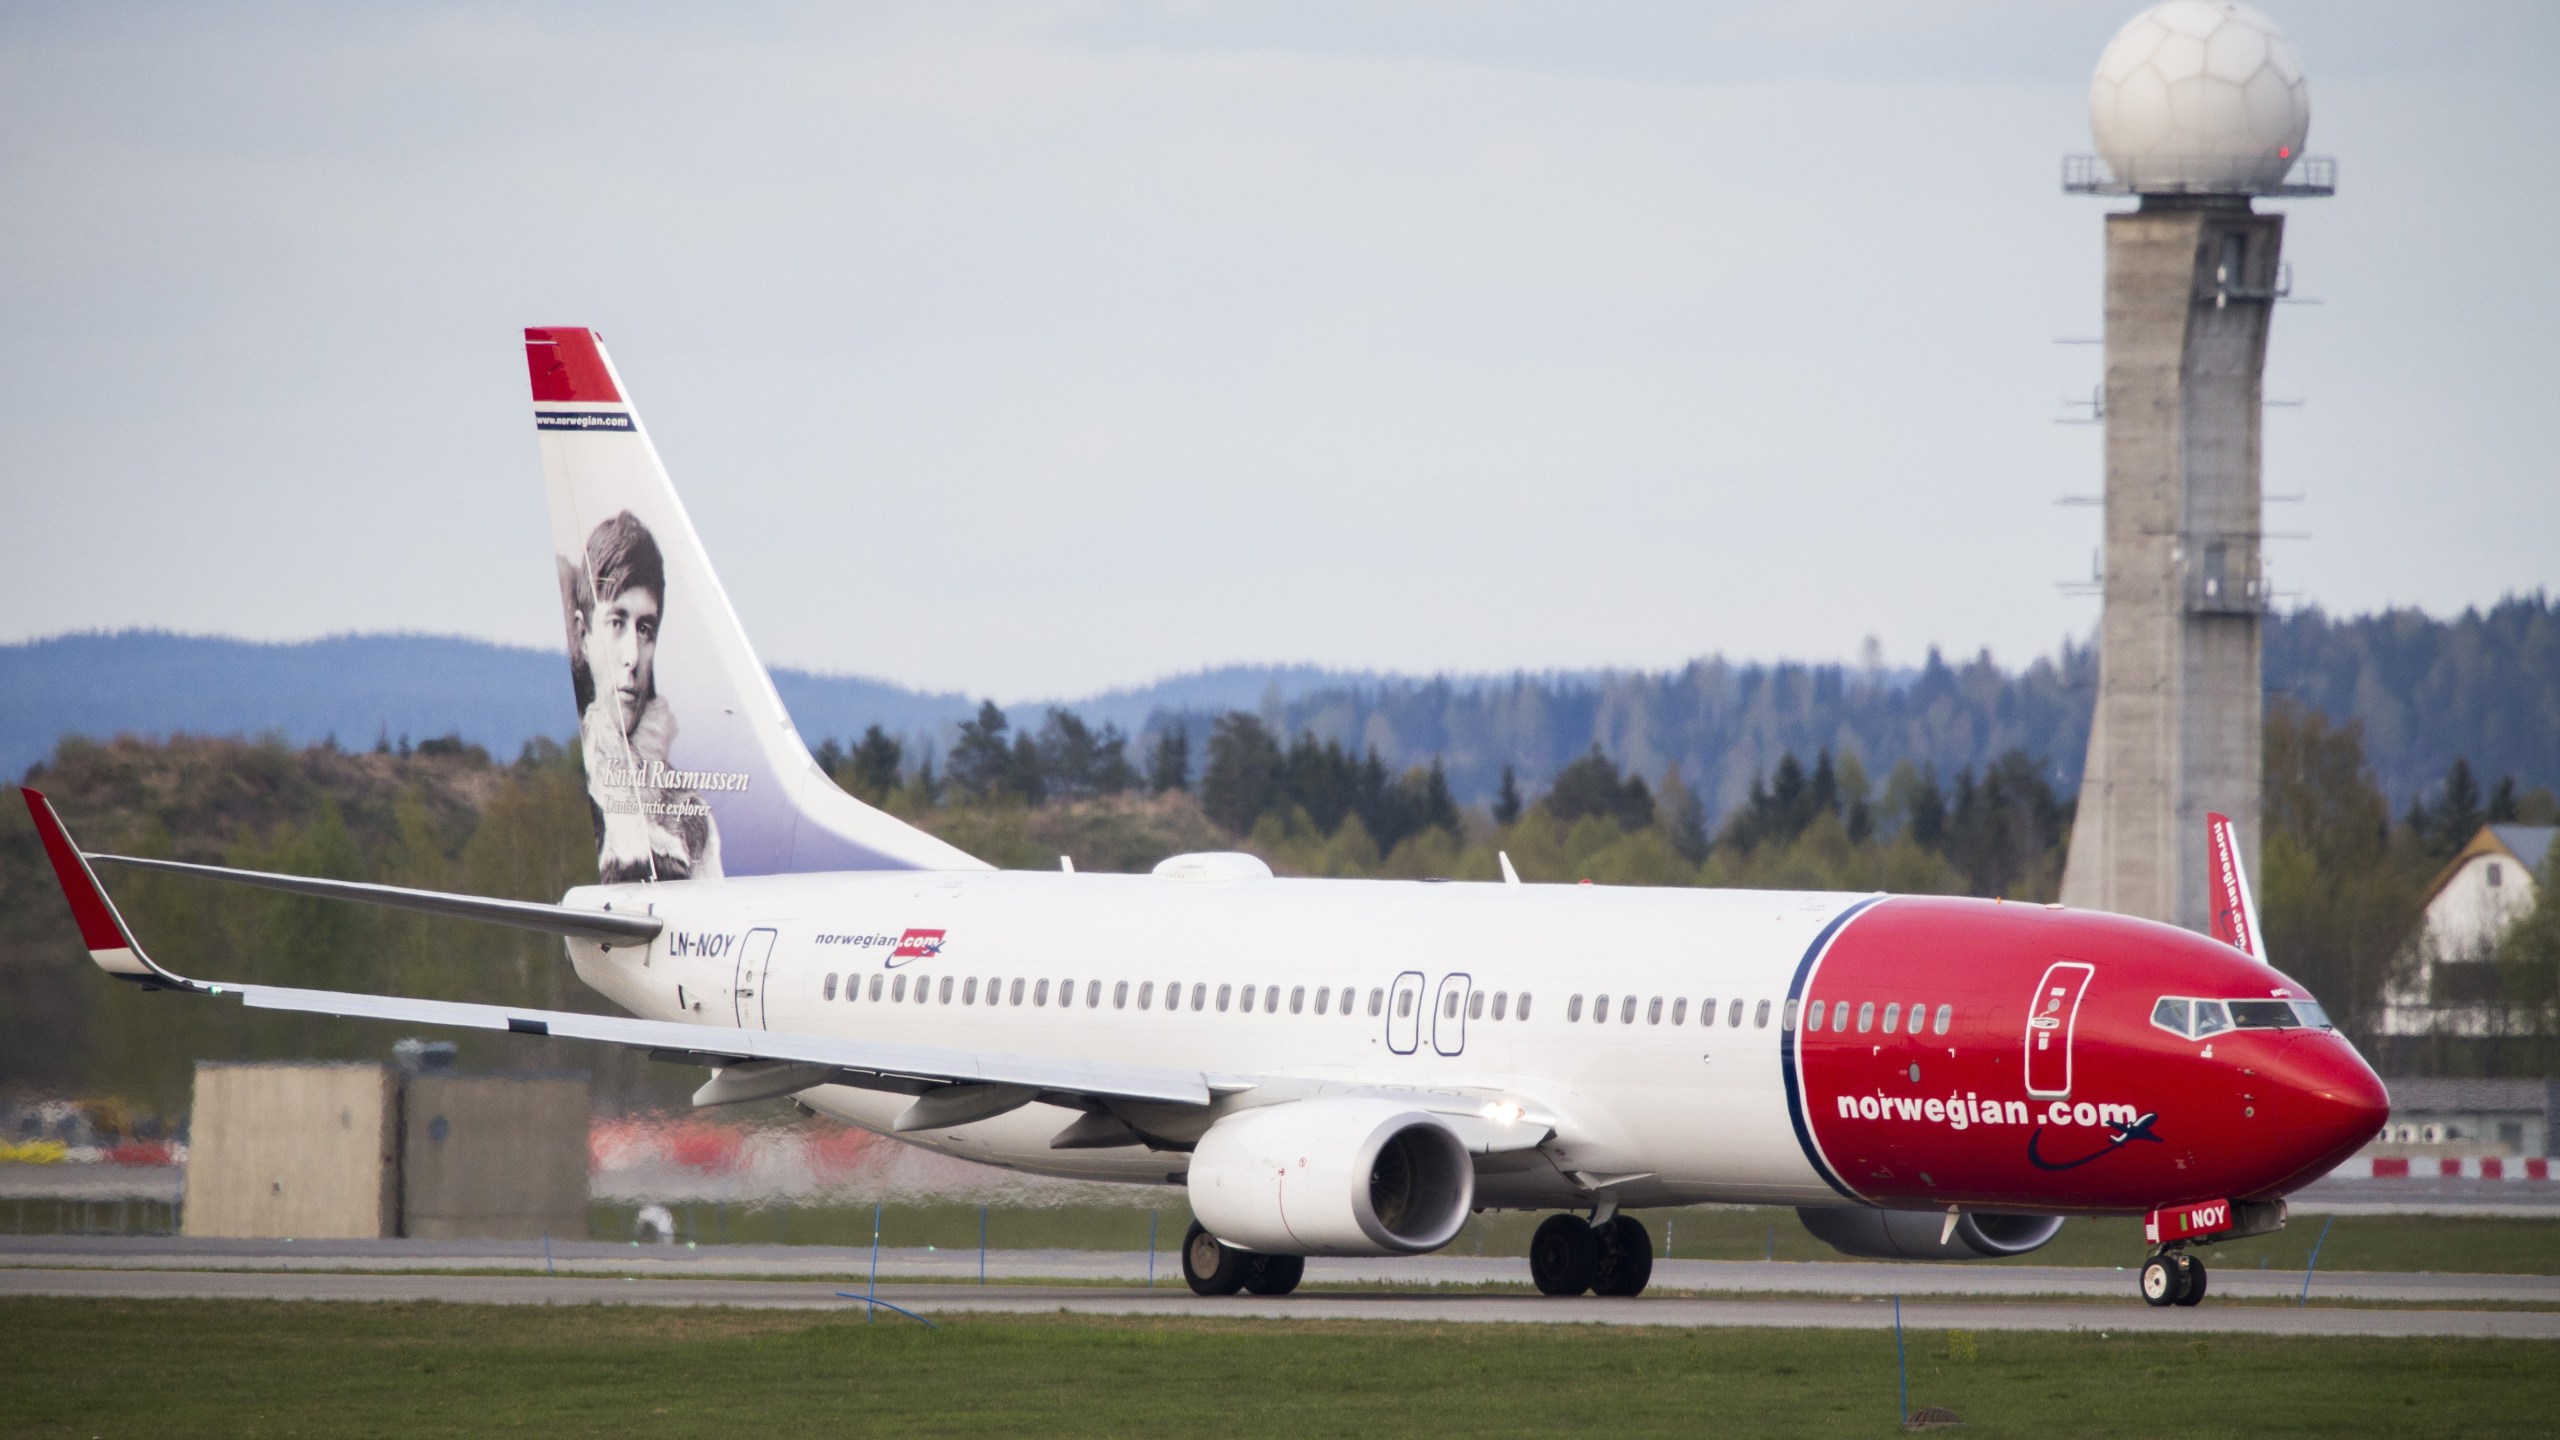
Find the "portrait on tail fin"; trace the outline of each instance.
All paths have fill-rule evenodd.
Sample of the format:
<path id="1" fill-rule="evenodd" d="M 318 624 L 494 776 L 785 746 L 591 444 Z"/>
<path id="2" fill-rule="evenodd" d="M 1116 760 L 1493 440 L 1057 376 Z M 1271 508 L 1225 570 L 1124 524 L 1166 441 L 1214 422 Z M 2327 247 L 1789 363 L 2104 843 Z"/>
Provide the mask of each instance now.
<path id="1" fill-rule="evenodd" d="M 594 527 L 581 555 L 558 558 L 574 690 L 580 713 L 580 744 L 597 838 L 599 878 L 606 882 L 718 878 L 722 872 L 718 829 L 710 807 L 694 790 L 673 756 L 678 724 L 673 710 L 656 685 L 656 650 L 668 601 L 665 559 L 648 528 L 627 509 Z"/>

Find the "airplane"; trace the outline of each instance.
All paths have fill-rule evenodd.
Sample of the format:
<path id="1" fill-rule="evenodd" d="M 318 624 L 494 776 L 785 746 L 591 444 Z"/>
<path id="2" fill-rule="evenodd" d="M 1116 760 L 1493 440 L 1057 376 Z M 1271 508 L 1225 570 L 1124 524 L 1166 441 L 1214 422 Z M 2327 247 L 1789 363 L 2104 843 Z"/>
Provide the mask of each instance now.
<path id="1" fill-rule="evenodd" d="M 24 794 L 92 959 L 122 981 L 270 1009 L 580 1039 L 707 1068 L 697 1106 L 791 1096 L 814 1114 L 972 1161 L 1050 1177 L 1183 1187 L 1196 1220 L 1181 1249 L 1187 1282 L 1202 1295 L 1289 1293 L 1310 1257 L 1422 1254 L 1444 1247 L 1477 1210 L 1551 1210 L 1528 1247 L 1532 1279 L 1545 1295 L 1636 1296 L 1649 1282 L 1654 1246 L 1636 1211 L 1709 1202 L 1785 1206 L 1840 1252 L 1879 1258 L 1999 1258 L 2037 1250 L 2072 1216 L 2143 1215 L 2148 1253 L 2137 1283 L 2147 1303 L 2195 1305 L 2207 1288 L 2198 1248 L 2282 1226 L 2285 1198 L 2373 1139 L 2389 1112 L 2383 1084 L 2305 988 L 2268 964 L 2233 824 L 2210 817 L 2214 934 L 2047 904 L 1925 896 L 1524 884 L 1505 856 L 1501 883 L 1279 878 L 1249 853 L 1178 854 L 1143 875 L 1001 871 L 839 790 L 814 762 L 747 640 L 615 368 L 590 330 L 553 326 L 524 332 L 600 878 L 549 905 L 82 852 L 42 794 Z M 99 865 L 164 871 L 556 934 L 579 978 L 630 1014 L 615 1016 L 186 979 L 152 961 L 96 878 Z"/>

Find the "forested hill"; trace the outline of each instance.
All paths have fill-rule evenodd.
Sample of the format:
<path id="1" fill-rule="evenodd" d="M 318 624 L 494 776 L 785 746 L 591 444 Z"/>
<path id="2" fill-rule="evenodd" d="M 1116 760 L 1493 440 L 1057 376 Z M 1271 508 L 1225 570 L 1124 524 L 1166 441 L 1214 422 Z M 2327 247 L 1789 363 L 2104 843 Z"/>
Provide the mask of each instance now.
<path id="1" fill-rule="evenodd" d="M 1459 802 L 1489 799 L 1507 763 L 1536 785 L 1596 742 L 1636 773 L 1654 775 L 1676 762 L 1714 815 L 1739 805 L 1754 778 L 1786 754 L 1853 753 L 1878 777 L 1906 758 L 1943 776 L 2022 748 L 2065 794 L 2077 787 L 2093 693 L 2095 652 L 2072 647 L 2013 671 L 1985 657 L 1902 670 L 1703 659 L 1675 671 L 1418 678 L 1293 667 L 1233 666 L 1061 703 L 1097 726 L 1112 722 L 1143 745 L 1158 728 L 1181 720 L 1200 738 L 1216 711 L 1250 709 L 1278 729 L 1374 748 L 1394 770 L 1442 756 Z M 566 667 L 554 652 L 442 637 L 379 634 L 279 645 L 129 631 L 0 645 L 0 769 L 20 774 L 67 734 L 279 734 L 299 745 L 334 737 L 347 748 L 455 733 L 502 755 L 571 729 Z M 2267 687 L 2366 730 L 2367 752 L 2394 807 L 2405 805 L 2462 755 L 2480 775 L 2560 788 L 2560 613 L 2539 593 L 2442 621 L 2408 609 L 2336 620 L 2315 609 L 2270 621 L 2266 645 Z M 919 753 L 946 753 L 975 698 L 782 669 L 775 683 L 806 736 L 850 740 L 875 723 Z M 1043 703 L 1012 706 L 1016 725 L 1037 725 Z"/>

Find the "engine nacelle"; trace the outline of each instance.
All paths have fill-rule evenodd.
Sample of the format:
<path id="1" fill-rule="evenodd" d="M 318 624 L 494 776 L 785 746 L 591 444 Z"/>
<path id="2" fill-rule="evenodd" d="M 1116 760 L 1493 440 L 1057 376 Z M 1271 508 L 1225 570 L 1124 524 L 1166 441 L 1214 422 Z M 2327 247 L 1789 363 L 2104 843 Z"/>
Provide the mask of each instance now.
<path id="1" fill-rule="evenodd" d="M 1395 1101 L 1346 1097 L 1295 1101 L 1238 1112 L 1213 1123 L 1194 1148 L 1187 1179 L 1191 1208 L 1202 1225 L 1224 1243 L 1265 1254 L 1361 1256 L 1420 1253 L 1438 1249 L 1456 1236 L 1472 1207 L 1474 1171 L 1466 1146 L 1440 1118 Z"/>
<path id="2" fill-rule="evenodd" d="M 2060 1216 L 1965 1212 L 1943 1245 L 1944 1211 L 1803 1208 L 1797 1213 L 1807 1230 L 1843 1253 L 1864 1258 L 1956 1260 L 2007 1257 L 2032 1252 L 2052 1240 L 2064 1222 Z"/>

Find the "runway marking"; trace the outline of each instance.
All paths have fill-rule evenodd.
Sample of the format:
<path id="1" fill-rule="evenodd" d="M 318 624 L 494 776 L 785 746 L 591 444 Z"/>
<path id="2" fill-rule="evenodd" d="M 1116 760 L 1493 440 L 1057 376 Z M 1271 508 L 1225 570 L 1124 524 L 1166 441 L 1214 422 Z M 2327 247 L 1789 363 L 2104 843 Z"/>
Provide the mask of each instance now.
<path id="1" fill-rule="evenodd" d="M 1844 1300 L 1643 1298 L 1631 1300 L 1471 1294 L 1426 1296 L 1326 1291 L 1279 1298 L 1193 1296 L 1186 1290 L 929 1286 L 883 1286 L 882 1298 L 933 1315 L 1034 1314 L 1140 1317 L 1370 1320 L 1438 1323 L 1886 1329 L 1895 1322 L 1886 1306 Z M 600 1304 L 840 1310 L 834 1282 L 403 1274 L 26 1268 L 0 1271 L 0 1296 L 148 1300 L 415 1302 L 470 1304 Z M 2560 1339 L 2560 1312 L 2295 1308 L 2243 1306 L 2154 1309 L 2128 1295 L 2121 1307 L 2049 1302 L 1904 1302 L 1904 1324 L 1919 1328 L 2139 1333 L 2473 1337 Z"/>

